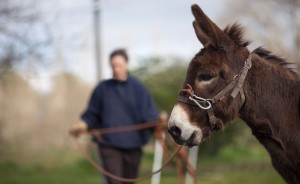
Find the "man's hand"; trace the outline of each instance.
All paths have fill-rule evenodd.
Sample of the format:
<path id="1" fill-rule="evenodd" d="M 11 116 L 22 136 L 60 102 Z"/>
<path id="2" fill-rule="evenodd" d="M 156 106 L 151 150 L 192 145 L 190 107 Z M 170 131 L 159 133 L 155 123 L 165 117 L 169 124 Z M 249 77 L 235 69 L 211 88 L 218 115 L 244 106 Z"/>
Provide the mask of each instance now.
<path id="1" fill-rule="evenodd" d="M 77 137 L 81 134 L 88 131 L 88 127 L 86 123 L 81 121 L 82 122 L 79 122 L 75 124 L 72 125 L 69 131 L 69 132 L 72 136 Z"/>

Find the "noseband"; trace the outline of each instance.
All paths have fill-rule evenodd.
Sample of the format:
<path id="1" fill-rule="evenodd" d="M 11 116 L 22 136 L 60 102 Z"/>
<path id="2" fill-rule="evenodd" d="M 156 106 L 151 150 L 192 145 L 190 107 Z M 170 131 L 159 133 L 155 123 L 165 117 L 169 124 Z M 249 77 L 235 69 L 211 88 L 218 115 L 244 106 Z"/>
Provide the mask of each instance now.
<path id="1" fill-rule="evenodd" d="M 242 100 L 241 106 L 244 104 L 245 100 L 245 95 L 243 89 L 243 85 L 249 69 L 252 67 L 251 54 L 250 54 L 245 62 L 243 67 L 239 73 L 239 74 L 235 76 L 233 80 L 221 91 L 215 96 L 214 97 L 209 99 L 203 98 L 194 94 L 194 92 L 190 84 L 187 84 L 187 89 L 182 89 L 181 92 L 186 92 L 189 96 L 185 96 L 180 94 L 178 100 L 176 101 L 181 102 L 186 104 L 193 105 L 199 107 L 199 108 L 207 111 L 209 119 L 209 125 L 213 131 L 216 127 L 217 118 L 214 116 L 213 107 L 216 102 L 221 101 L 232 89 L 231 96 L 234 100 L 239 92 L 241 96 L 241 102 Z"/>

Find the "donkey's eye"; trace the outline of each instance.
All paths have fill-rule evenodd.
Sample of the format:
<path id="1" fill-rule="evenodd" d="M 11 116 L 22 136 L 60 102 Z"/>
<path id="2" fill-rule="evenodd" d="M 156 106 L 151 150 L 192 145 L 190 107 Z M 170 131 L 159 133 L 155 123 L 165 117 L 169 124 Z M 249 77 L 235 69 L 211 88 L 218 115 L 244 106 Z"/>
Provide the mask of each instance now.
<path id="1" fill-rule="evenodd" d="M 213 77 L 213 76 L 205 74 L 200 74 L 199 77 L 199 81 L 208 81 L 212 79 Z"/>

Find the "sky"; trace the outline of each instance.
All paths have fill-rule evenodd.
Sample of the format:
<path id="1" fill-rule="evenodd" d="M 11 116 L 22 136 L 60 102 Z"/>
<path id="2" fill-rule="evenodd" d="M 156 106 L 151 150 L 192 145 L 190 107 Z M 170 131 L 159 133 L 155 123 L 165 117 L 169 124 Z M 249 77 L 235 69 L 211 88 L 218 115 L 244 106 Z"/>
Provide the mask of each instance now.
<path id="1" fill-rule="evenodd" d="M 202 47 L 195 35 L 192 25 L 193 17 L 190 8 L 192 4 L 197 3 L 212 20 L 218 20 L 221 15 L 226 2 L 225 0 L 151 0 L 100 0 L 101 17 L 100 21 L 101 55 L 101 61 L 102 65 L 101 70 L 104 79 L 111 78 L 111 73 L 108 60 L 110 52 L 117 48 L 126 48 L 129 54 L 130 60 L 130 70 L 142 65 L 141 59 L 155 56 L 159 56 L 164 58 L 171 57 L 178 57 L 183 58 L 188 62 L 193 56 Z M 51 31 L 53 35 L 53 44 L 54 50 L 50 57 L 52 69 L 40 72 L 40 77 L 31 79 L 31 83 L 37 90 L 47 91 L 51 89 L 51 78 L 55 73 L 66 70 L 74 73 L 86 83 L 94 84 L 98 82 L 96 74 L 94 38 L 93 9 L 93 0 L 54 0 L 43 2 L 43 15 L 47 21 L 51 24 Z"/>

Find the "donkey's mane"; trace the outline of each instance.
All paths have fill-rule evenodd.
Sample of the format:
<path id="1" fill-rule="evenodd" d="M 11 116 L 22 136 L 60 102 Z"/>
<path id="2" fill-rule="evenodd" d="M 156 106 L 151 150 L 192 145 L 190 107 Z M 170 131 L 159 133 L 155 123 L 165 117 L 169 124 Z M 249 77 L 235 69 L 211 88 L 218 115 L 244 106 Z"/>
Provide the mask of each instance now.
<path id="1" fill-rule="evenodd" d="M 257 48 L 252 52 L 258 55 L 262 58 L 263 58 L 268 61 L 274 64 L 284 66 L 282 67 L 287 67 L 287 65 L 291 64 L 287 62 L 286 63 L 285 59 L 281 58 L 281 57 L 274 54 L 270 51 L 265 49 L 266 48 L 260 47 Z"/>
<path id="2" fill-rule="evenodd" d="M 244 28 L 239 24 L 237 23 L 232 24 L 234 25 L 227 25 L 224 30 L 224 31 L 234 42 L 240 46 L 245 47 L 247 47 L 250 43 L 250 41 L 244 39 L 243 36 L 244 32 Z"/>
<path id="3" fill-rule="evenodd" d="M 234 25 L 227 25 L 224 30 L 224 31 L 234 42 L 240 46 L 245 47 L 247 47 L 251 42 L 243 38 L 244 30 L 244 29 L 240 24 L 236 23 L 232 24 Z M 288 62 L 284 59 L 274 54 L 270 51 L 262 47 L 258 47 L 252 52 L 256 54 L 267 61 L 275 65 L 278 65 L 287 69 L 288 69 L 294 73 L 294 72 L 288 65 L 292 64 Z"/>

